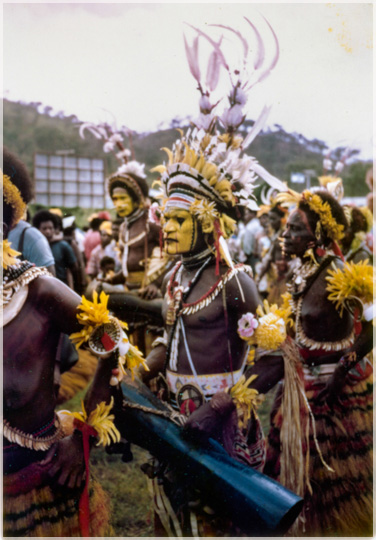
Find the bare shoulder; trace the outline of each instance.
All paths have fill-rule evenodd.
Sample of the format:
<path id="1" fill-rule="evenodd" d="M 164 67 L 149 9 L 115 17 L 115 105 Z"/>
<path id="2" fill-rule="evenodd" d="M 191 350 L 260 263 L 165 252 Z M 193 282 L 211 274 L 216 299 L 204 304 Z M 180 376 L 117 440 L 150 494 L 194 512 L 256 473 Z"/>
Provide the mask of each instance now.
<path id="1" fill-rule="evenodd" d="M 315 289 L 322 287 L 325 289 L 327 284 L 328 284 L 327 279 L 330 275 L 330 273 L 336 270 L 344 270 L 345 263 L 339 258 L 337 257 L 328 264 L 322 268 L 314 282 L 312 286 Z"/>
<path id="2" fill-rule="evenodd" d="M 256 285 L 253 279 L 247 271 L 247 267 L 240 268 L 227 282 L 225 286 L 227 300 L 230 305 L 232 304 L 237 307 L 240 311 L 245 312 L 250 311 L 255 312 L 257 307 L 261 302 Z"/>
<path id="3" fill-rule="evenodd" d="M 68 312 L 75 311 L 81 300 L 80 296 L 58 279 L 49 275 L 40 276 L 29 284 L 29 297 L 32 302 L 51 314 L 55 313 Z"/>

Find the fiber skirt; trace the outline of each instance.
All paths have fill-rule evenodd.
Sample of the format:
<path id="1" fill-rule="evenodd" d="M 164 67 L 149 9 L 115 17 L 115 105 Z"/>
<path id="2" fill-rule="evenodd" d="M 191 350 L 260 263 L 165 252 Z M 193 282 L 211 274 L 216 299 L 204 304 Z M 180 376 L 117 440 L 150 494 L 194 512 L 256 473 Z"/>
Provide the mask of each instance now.
<path id="1" fill-rule="evenodd" d="M 37 463 L 33 463 L 17 472 L 4 477 L 3 506 L 3 537 L 19 536 L 34 537 L 81 537 L 79 522 L 79 502 L 82 490 L 76 489 L 60 488 L 56 486 L 51 487 L 51 481 L 47 474 L 46 466 L 42 467 Z M 109 518 L 110 512 L 108 499 L 101 487 L 95 480 L 91 480 L 89 485 L 90 507 L 90 536 L 111 536 L 112 530 L 109 524 Z"/>
<path id="2" fill-rule="evenodd" d="M 373 379 L 370 375 L 350 380 L 343 388 L 339 396 L 341 406 L 335 405 L 332 410 L 325 402 L 317 401 L 317 395 L 324 387 L 324 383 L 317 380 L 305 381 L 305 389 L 315 420 L 317 438 L 324 460 L 335 472 L 331 472 L 325 468 L 321 461 L 314 443 L 311 426 L 310 441 L 310 461 L 309 476 L 313 493 L 306 493 L 303 515 L 305 522 L 299 522 L 299 536 L 372 536 L 373 498 L 373 462 L 372 458 L 373 430 L 372 397 Z M 277 395 L 271 415 L 271 429 L 269 433 L 266 464 L 263 472 L 278 481 L 280 470 L 280 431 L 282 418 L 280 407 L 282 387 Z"/>

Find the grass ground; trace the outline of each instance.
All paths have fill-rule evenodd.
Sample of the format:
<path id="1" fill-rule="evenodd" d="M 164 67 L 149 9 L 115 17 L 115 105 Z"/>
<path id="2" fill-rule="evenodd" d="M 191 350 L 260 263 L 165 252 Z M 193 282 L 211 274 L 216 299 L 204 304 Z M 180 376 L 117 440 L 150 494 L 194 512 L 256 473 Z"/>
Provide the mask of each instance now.
<path id="1" fill-rule="evenodd" d="M 90 464 L 91 470 L 100 482 L 110 497 L 112 509 L 112 525 L 117 537 L 153 537 L 152 515 L 150 508 L 150 496 L 148 492 L 145 474 L 140 470 L 140 465 L 146 461 L 149 453 L 138 447 L 132 446 L 133 462 L 127 463 L 122 462 L 120 454 L 108 455 L 102 447 L 92 449 Z M 268 433 L 269 414 L 274 392 L 269 392 L 259 410 L 259 415 L 264 431 Z M 83 390 L 71 400 L 63 404 L 60 408 L 76 411 L 81 409 L 80 402 L 85 392 Z"/>

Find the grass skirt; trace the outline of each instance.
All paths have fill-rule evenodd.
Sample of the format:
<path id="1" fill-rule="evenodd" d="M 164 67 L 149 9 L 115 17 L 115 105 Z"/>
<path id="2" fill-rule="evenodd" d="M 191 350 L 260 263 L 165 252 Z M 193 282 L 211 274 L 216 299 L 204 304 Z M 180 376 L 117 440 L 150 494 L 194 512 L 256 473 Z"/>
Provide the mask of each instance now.
<path id="1" fill-rule="evenodd" d="M 79 522 L 79 502 L 82 490 L 75 489 L 61 488 L 55 485 L 51 487 L 51 481 L 47 474 L 48 466 L 42 466 L 35 462 L 16 473 L 8 475 L 4 478 L 3 505 L 3 537 L 17 537 L 21 536 L 32 537 L 81 537 Z M 96 537 L 111 536 L 112 530 L 109 524 L 110 511 L 108 498 L 100 486 L 95 480 L 91 480 L 89 485 L 90 507 L 90 535 Z"/>
<path id="2" fill-rule="evenodd" d="M 324 402 L 317 403 L 317 395 L 324 388 L 324 384 L 316 380 L 305 381 L 305 391 L 315 419 L 317 438 L 324 460 L 335 472 L 331 472 L 323 466 L 314 443 L 311 426 L 310 439 L 310 453 L 309 476 L 313 492 L 305 495 L 304 513 L 305 523 L 300 523 L 299 536 L 372 536 L 373 495 L 372 490 L 373 485 L 372 450 L 373 439 L 372 410 L 372 375 L 350 381 L 344 386 L 339 397 L 343 407 L 334 406 L 333 410 Z M 267 460 L 264 472 L 278 481 L 280 472 L 280 443 L 281 413 L 280 406 L 281 392 L 278 393 L 271 415 L 271 428 L 268 441 Z"/>

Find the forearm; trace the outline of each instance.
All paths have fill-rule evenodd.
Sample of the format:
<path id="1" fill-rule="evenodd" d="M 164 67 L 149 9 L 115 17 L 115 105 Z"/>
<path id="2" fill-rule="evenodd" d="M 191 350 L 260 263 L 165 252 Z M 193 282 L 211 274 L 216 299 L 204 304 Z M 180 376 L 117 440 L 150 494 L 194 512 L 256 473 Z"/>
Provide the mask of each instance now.
<path id="1" fill-rule="evenodd" d="M 107 359 L 99 358 L 97 368 L 92 382 L 84 398 L 85 409 L 88 415 L 89 415 L 91 411 L 95 409 L 97 405 L 103 401 L 109 403 L 113 395 L 114 387 L 110 385 L 110 380 L 112 376 L 112 370 L 117 368 L 118 363 L 117 354 L 113 352 Z"/>
<path id="2" fill-rule="evenodd" d="M 373 326 L 372 321 L 363 322 L 362 331 L 355 341 L 353 345 L 341 353 L 341 355 L 336 368 L 336 371 L 341 374 L 346 374 L 363 358 L 372 350 L 373 344 Z"/>
<path id="3" fill-rule="evenodd" d="M 158 375 L 158 373 L 162 371 L 164 366 L 166 355 L 166 347 L 162 344 L 156 346 L 150 353 L 147 358 L 146 361 L 150 371 L 146 371 L 143 366 L 140 366 L 138 373 L 143 382 L 146 383 Z"/>
<path id="4" fill-rule="evenodd" d="M 115 285 L 120 284 L 124 284 L 125 282 L 126 281 L 122 271 L 120 271 L 118 272 L 110 278 L 103 280 L 110 284 Z"/>
<path id="5" fill-rule="evenodd" d="M 246 370 L 245 374 L 246 380 L 252 375 L 257 375 L 254 381 L 248 386 L 257 390 L 261 394 L 265 394 L 275 386 L 284 376 L 284 364 L 282 356 L 277 356 L 272 355 L 261 357 L 254 365 Z"/>

